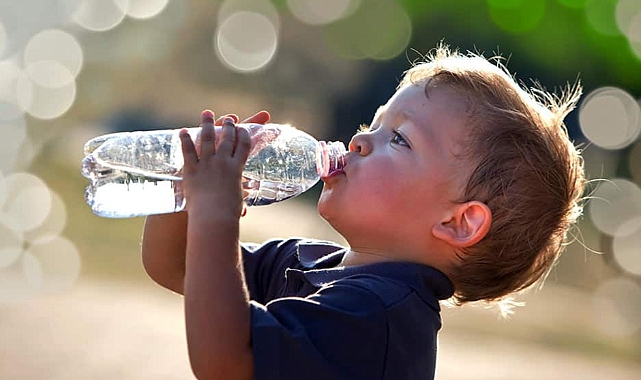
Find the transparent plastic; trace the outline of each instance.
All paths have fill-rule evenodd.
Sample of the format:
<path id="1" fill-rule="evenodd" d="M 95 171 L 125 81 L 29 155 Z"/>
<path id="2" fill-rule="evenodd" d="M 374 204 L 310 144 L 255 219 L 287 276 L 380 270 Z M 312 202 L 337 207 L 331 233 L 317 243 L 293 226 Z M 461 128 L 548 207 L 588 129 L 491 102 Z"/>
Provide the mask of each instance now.
<path id="1" fill-rule="evenodd" d="M 84 149 L 85 157 L 82 162 L 82 174 L 91 181 L 85 191 L 85 199 L 95 214 L 103 217 L 124 218 L 182 211 L 186 205 L 182 185 L 181 170 L 184 163 L 178 129 L 164 130 L 114 133 L 96 137 L 86 143 Z M 246 192 L 245 202 L 248 206 L 265 205 L 295 197 L 313 186 L 319 179 L 344 166 L 345 145 L 340 142 L 320 142 L 308 134 L 288 125 L 280 124 L 239 124 L 239 127 L 246 128 L 252 137 L 252 148 L 243 172 L 243 187 Z M 190 135 L 198 146 L 200 127 L 187 128 Z"/>

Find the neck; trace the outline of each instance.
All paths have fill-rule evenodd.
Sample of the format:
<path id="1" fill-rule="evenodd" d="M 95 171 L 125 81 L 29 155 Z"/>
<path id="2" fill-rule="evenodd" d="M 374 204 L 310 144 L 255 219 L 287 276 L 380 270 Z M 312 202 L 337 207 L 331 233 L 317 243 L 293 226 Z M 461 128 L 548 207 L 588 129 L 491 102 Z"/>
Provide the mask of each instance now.
<path id="1" fill-rule="evenodd" d="M 394 257 L 390 257 L 383 252 L 379 252 L 356 250 L 352 248 L 344 255 L 342 260 L 339 266 L 353 266 L 370 264 L 379 262 L 394 261 L 399 261 L 399 259 Z"/>
<path id="2" fill-rule="evenodd" d="M 435 250 L 433 254 L 427 254 L 419 256 L 403 256 L 394 254 L 393 252 L 351 247 L 349 251 L 344 255 L 338 266 L 354 266 L 370 264 L 381 262 L 396 262 L 400 261 L 421 264 L 433 267 L 441 271 L 449 276 L 449 270 L 455 263 L 456 254 L 453 251 L 447 255 L 442 251 Z M 436 253 L 441 251 L 441 255 Z"/>

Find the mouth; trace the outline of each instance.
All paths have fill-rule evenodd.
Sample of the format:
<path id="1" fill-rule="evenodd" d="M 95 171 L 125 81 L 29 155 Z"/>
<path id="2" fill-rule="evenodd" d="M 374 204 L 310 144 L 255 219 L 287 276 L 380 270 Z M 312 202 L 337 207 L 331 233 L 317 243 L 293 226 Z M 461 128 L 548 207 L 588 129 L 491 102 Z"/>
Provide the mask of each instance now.
<path id="1" fill-rule="evenodd" d="M 328 174 L 327 176 L 321 177 L 321 180 L 326 183 L 330 182 L 333 179 L 339 176 L 345 175 L 345 173 L 343 169 L 337 169 Z"/>

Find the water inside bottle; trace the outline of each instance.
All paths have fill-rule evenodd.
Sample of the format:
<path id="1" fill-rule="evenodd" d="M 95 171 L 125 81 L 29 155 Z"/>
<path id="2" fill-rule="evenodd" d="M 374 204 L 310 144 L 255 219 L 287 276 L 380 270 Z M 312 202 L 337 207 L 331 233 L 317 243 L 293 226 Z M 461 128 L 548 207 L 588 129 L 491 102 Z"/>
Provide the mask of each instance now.
<path id="1" fill-rule="evenodd" d="M 85 146 L 85 158 L 82 163 L 82 174 L 91 180 L 85 192 L 86 201 L 97 215 L 107 217 L 128 217 L 182 211 L 186 205 L 182 186 L 181 169 L 184 162 L 177 130 L 122 133 L 102 136 L 89 141 Z M 342 154 L 344 146 L 333 154 L 336 163 L 324 162 L 319 166 L 317 141 L 289 126 L 273 129 L 261 127 L 256 129 L 263 134 L 252 151 L 243 171 L 243 187 L 246 192 L 245 201 L 247 205 L 265 205 L 291 198 L 311 188 L 319 179 L 321 174 L 333 168 L 342 167 Z M 198 128 L 189 130 L 193 139 Z M 327 147 L 323 156 L 327 162 Z"/>
<path id="2" fill-rule="evenodd" d="M 85 191 L 85 200 L 95 214 L 99 216 L 113 218 L 125 218 L 155 214 L 170 213 L 184 210 L 185 204 L 185 199 L 181 180 L 171 180 L 129 172 L 100 165 L 89 155 L 83 162 L 83 174 L 91 180 Z M 244 176 L 243 187 L 246 192 L 244 200 L 248 206 L 266 205 L 294 197 L 306 190 L 305 186 L 298 184 L 290 184 L 266 180 L 257 180 Z"/>
<path id="3" fill-rule="evenodd" d="M 92 157 L 88 156 L 83 161 L 82 174 L 91 180 L 85 191 L 85 200 L 95 214 L 104 217 L 123 218 L 160 213 L 167 213 L 179 211 L 184 208 L 184 197 L 182 193 L 182 189 L 176 181 L 156 178 L 99 165 Z"/>

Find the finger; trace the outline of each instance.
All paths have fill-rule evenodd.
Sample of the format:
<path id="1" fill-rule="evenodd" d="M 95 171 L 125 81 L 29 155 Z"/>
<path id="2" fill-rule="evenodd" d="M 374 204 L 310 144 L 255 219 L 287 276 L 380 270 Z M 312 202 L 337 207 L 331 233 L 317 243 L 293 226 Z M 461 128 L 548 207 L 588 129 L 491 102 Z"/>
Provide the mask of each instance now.
<path id="1" fill-rule="evenodd" d="M 271 116 L 270 115 L 268 111 L 262 110 L 242 121 L 242 123 L 247 123 L 264 124 L 268 122 L 269 122 Z"/>
<path id="2" fill-rule="evenodd" d="M 179 136 L 181 141 L 181 145 L 184 161 L 184 166 L 183 171 L 188 171 L 192 170 L 198 162 L 198 158 L 194 144 L 186 128 L 184 128 L 179 132 Z"/>
<path id="3" fill-rule="evenodd" d="M 200 157 L 207 157 L 215 154 L 215 134 L 214 127 L 213 123 L 203 123 L 201 130 L 201 140 Z"/>
<path id="4" fill-rule="evenodd" d="M 210 123 L 214 123 L 214 121 L 215 115 L 213 111 L 209 110 L 203 110 L 201 114 L 201 122 L 200 124 Z"/>
<path id="5" fill-rule="evenodd" d="M 202 125 L 206 123 L 213 123 L 215 115 L 213 111 L 209 110 L 205 110 L 201 112 L 201 121 L 199 125 Z M 197 131 L 199 132 L 196 135 L 195 143 L 196 151 L 197 155 L 200 156 L 201 154 L 201 131 Z"/>
<path id="6" fill-rule="evenodd" d="M 220 117 L 215 121 L 215 125 L 220 126 L 222 126 L 223 122 L 226 117 L 230 117 L 232 118 L 234 123 L 238 123 L 239 117 L 235 114 L 227 114 Z"/>
<path id="7" fill-rule="evenodd" d="M 249 154 L 251 150 L 252 142 L 249 132 L 244 128 L 236 128 L 236 144 L 234 152 L 234 158 L 244 163 L 247 161 Z"/>
<path id="8" fill-rule="evenodd" d="M 236 127 L 233 121 L 233 119 L 228 117 L 224 121 L 222 127 L 222 134 L 220 142 L 218 146 L 218 154 L 225 156 L 232 156 L 233 154 L 236 137 Z"/>

